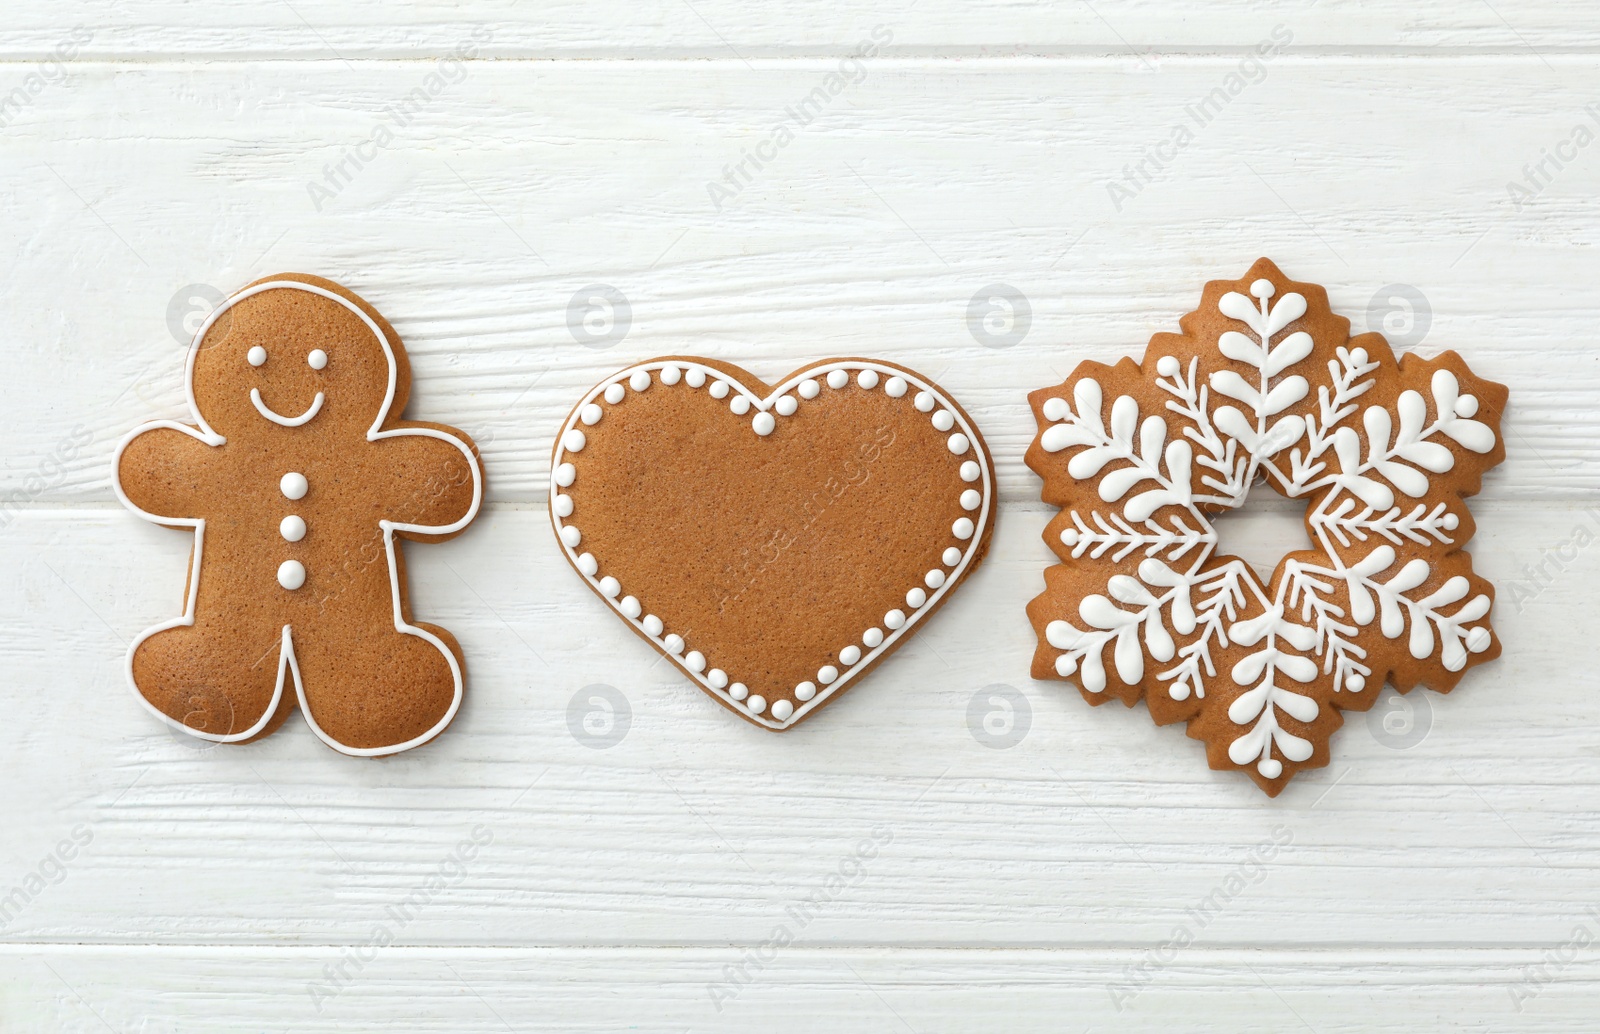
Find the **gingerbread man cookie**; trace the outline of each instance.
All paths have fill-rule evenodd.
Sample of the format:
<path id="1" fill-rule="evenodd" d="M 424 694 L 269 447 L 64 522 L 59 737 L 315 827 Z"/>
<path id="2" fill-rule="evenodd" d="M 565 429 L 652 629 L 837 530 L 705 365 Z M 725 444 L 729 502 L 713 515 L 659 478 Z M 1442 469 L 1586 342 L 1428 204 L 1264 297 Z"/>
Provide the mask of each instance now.
<path id="1" fill-rule="evenodd" d="M 156 717 L 186 734 L 217 743 L 246 742 L 275 732 L 297 703 L 315 734 L 340 752 L 361 756 L 389 755 L 430 741 L 449 724 L 463 702 L 464 668 L 460 647 L 447 630 L 411 621 L 400 540 L 441 541 L 462 532 L 480 509 L 484 482 L 474 445 L 464 433 L 443 425 L 400 420 L 410 389 L 410 370 L 398 335 L 375 309 L 336 282 L 286 273 L 250 284 L 213 312 L 194 338 L 186 362 L 192 425 L 163 420 L 138 427 L 120 442 L 113 461 L 113 485 L 120 501 L 146 520 L 195 533 L 184 613 L 139 634 L 127 653 L 128 677 L 138 698 Z"/>
<path id="2" fill-rule="evenodd" d="M 1034 677 L 1074 679 L 1090 703 L 1145 701 L 1156 723 L 1187 722 L 1189 736 L 1205 741 L 1211 767 L 1242 771 L 1272 796 L 1299 770 L 1328 764 L 1328 739 L 1342 722 L 1340 711 L 1370 709 L 1386 680 L 1403 693 L 1419 685 L 1447 693 L 1469 667 L 1497 657 L 1501 648 L 1488 622 L 1494 588 L 1475 574 L 1464 546 L 1475 529 L 1463 498 L 1478 491 L 1483 473 L 1505 458 L 1499 424 L 1508 389 L 1475 376 L 1455 353 L 1397 359 L 1380 333 L 1350 337 L 1349 321 L 1332 313 L 1322 287 L 1293 281 L 1263 258 L 1241 280 L 1208 283 L 1199 309 L 1180 319 L 1181 334 L 1155 334 L 1141 362 L 1082 363 L 1065 383 L 1030 394 L 1039 430 L 1025 460 L 1044 480 L 1043 500 L 1061 508 L 1044 537 L 1064 563 L 1046 570 L 1046 590 L 1027 607 L 1039 638 Z M 1214 517 L 1243 504 L 1254 483 L 1262 481 L 1287 498 L 1304 501 L 1309 548 L 1285 556 L 1266 585 L 1240 557 L 1220 555 Z"/>

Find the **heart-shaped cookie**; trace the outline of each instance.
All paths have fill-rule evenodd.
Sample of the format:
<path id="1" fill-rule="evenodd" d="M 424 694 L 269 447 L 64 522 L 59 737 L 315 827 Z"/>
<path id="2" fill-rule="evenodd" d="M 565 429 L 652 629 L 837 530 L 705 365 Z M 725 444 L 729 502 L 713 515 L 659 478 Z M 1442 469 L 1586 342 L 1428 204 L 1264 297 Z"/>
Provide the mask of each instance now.
<path id="1" fill-rule="evenodd" d="M 790 728 L 828 702 L 908 640 L 984 557 L 995 517 L 993 463 L 973 421 L 930 380 L 889 362 L 833 358 L 799 370 L 772 387 L 732 364 L 690 357 L 665 357 L 623 369 L 589 391 L 564 422 L 552 456 L 551 514 L 566 557 L 610 608 L 713 698 L 748 721 L 774 731 Z"/>

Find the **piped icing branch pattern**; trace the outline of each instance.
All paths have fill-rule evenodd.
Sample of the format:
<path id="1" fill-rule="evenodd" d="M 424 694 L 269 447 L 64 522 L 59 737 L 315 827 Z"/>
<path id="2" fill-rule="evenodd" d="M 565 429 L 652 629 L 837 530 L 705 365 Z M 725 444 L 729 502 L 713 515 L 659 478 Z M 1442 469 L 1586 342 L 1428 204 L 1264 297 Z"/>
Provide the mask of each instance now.
<path id="1" fill-rule="evenodd" d="M 1370 709 L 1386 680 L 1403 692 L 1420 685 L 1447 693 L 1468 667 L 1496 657 L 1501 649 L 1488 620 L 1494 594 L 1461 548 L 1474 529 L 1462 497 L 1478 491 L 1482 474 L 1505 456 L 1498 425 L 1508 390 L 1474 376 L 1456 354 L 1397 360 L 1380 334 L 1350 337 L 1348 321 L 1331 313 L 1322 288 L 1290 281 L 1264 258 L 1240 281 L 1210 283 L 1199 309 L 1180 320 L 1183 334 L 1156 334 L 1141 363 L 1083 363 L 1065 383 L 1030 395 L 1039 428 L 1026 461 L 1044 480 L 1043 499 L 1062 508 L 1044 538 L 1065 563 L 1046 571 L 1047 590 L 1027 608 L 1040 638 L 1034 677 L 1074 679 L 1090 703 L 1145 700 L 1157 723 L 1187 722 L 1190 735 L 1204 741 L 1213 768 L 1242 770 L 1273 796 L 1301 769 L 1327 764 L 1328 738 L 1341 722 L 1338 711 Z M 1214 517 L 1241 505 L 1261 480 L 1286 498 L 1306 501 L 1305 525 L 1313 548 L 1284 556 L 1265 585 L 1241 558 L 1219 555 Z"/>
<path id="2" fill-rule="evenodd" d="M 568 560 L 615 613 L 713 698 L 753 723 L 775 731 L 791 728 L 838 695 L 907 639 L 983 557 L 994 517 L 992 462 L 973 423 L 941 389 L 912 372 L 890 364 L 858 359 L 829 360 L 795 373 L 770 390 L 736 368 L 690 357 L 640 362 L 595 386 L 574 409 L 559 433 L 552 459 L 550 490 L 552 523 Z M 832 421 L 820 450 L 834 449 L 840 421 L 865 428 L 867 441 L 842 455 L 819 505 L 807 498 L 799 523 L 784 500 L 798 489 L 791 484 L 757 486 L 773 508 L 769 520 L 756 523 L 764 538 L 739 549 L 743 556 L 757 550 L 765 559 L 720 588 L 698 566 L 687 569 L 695 593 L 723 595 L 715 618 L 735 615 L 741 606 L 772 618 L 770 628 L 750 628 L 749 635 L 771 638 L 770 653 L 793 652 L 783 633 L 794 609 L 765 607 L 754 587 L 771 579 L 790 578 L 795 596 L 827 604 L 807 582 L 842 564 L 874 565 L 852 528 L 844 536 L 822 519 L 852 492 L 881 521 L 896 518 L 873 493 L 899 491 L 884 472 L 884 464 L 916 465 L 922 491 L 900 501 L 905 507 L 944 515 L 921 522 L 937 532 L 911 549 L 910 566 L 895 556 L 866 594 L 888 599 L 882 608 L 836 634 L 788 680 L 776 681 L 763 664 L 725 659 L 727 627 L 697 628 L 635 585 L 627 569 L 643 550 L 713 551 L 712 564 L 724 558 L 706 543 L 645 541 L 628 544 L 625 552 L 592 552 L 586 533 L 593 512 L 622 506 L 622 500 L 582 500 L 587 481 L 623 482 L 625 498 L 647 491 L 616 472 L 609 458 L 590 471 L 584 462 L 631 401 L 634 406 L 658 402 L 665 414 L 614 432 L 635 440 L 660 431 L 657 423 L 681 418 L 673 433 L 693 440 L 702 434 L 732 434 L 771 444 L 747 455 L 748 462 L 779 464 L 784 449 L 804 449 L 809 408 L 822 406 Z M 635 471 L 671 466 L 673 483 L 707 467 L 705 492 L 718 493 L 725 460 L 712 446 L 681 448 L 670 443 L 658 454 L 642 443 Z M 822 571 L 784 562 L 811 542 L 826 562 Z M 850 407 L 871 404 L 875 416 L 858 418 Z M 830 616 L 813 606 L 810 616 L 828 625 Z M 683 393 L 696 399 L 666 401 L 662 393 Z M 860 600 L 837 600 L 845 609 Z"/>

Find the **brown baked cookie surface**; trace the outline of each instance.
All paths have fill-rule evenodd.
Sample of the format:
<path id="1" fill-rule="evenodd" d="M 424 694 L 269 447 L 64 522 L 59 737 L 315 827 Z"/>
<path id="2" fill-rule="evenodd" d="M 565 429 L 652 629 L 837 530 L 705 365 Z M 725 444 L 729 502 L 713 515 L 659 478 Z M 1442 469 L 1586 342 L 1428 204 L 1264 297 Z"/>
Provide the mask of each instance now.
<path id="1" fill-rule="evenodd" d="M 1027 607 L 1039 639 L 1033 677 L 1073 679 L 1090 703 L 1145 701 L 1156 723 L 1186 722 L 1189 735 L 1205 742 L 1211 767 L 1241 771 L 1274 796 L 1297 771 L 1328 764 L 1328 738 L 1342 723 L 1340 711 L 1372 708 L 1386 682 L 1403 693 L 1419 685 L 1447 693 L 1469 668 L 1499 656 L 1500 645 L 1489 623 L 1494 587 L 1473 572 L 1465 545 L 1475 528 L 1464 500 L 1506 453 L 1499 429 L 1508 389 L 1474 375 L 1456 353 L 1397 359 L 1381 334 L 1350 335 L 1349 321 L 1333 313 L 1321 286 L 1290 281 L 1272 262 L 1261 258 L 1241 280 L 1208 283 L 1198 309 L 1179 320 L 1182 333 L 1154 335 L 1141 362 L 1082 363 L 1064 383 L 1029 395 L 1039 428 L 1025 461 L 1043 480 L 1043 500 L 1061 508 L 1043 537 L 1064 563 L 1045 570 L 1046 590 Z M 1215 516 L 1241 505 L 1260 480 L 1285 497 L 1304 501 L 1309 548 L 1284 556 L 1265 585 L 1241 558 L 1219 554 Z"/>
<path id="2" fill-rule="evenodd" d="M 471 439 L 445 425 L 401 420 L 411 376 L 400 337 L 379 313 L 354 293 L 327 279 L 284 273 L 245 287 L 213 312 L 190 347 L 186 368 L 193 425 L 163 420 L 134 429 L 118 446 L 113 464 L 114 490 L 124 504 L 149 521 L 194 532 L 184 614 L 141 633 L 127 652 L 129 680 L 143 706 L 177 730 L 213 742 L 245 742 L 274 732 L 298 704 L 318 737 L 345 754 L 388 755 L 427 742 L 448 726 L 460 707 L 465 682 L 461 649 L 448 631 L 411 620 L 400 540 L 439 541 L 460 533 L 479 511 L 483 477 Z"/>
<path id="3" fill-rule="evenodd" d="M 974 422 L 943 390 L 912 371 L 888 362 L 834 358 L 807 367 L 770 386 L 730 363 L 668 356 L 623 369 L 589 391 L 562 425 L 552 457 L 551 512 L 566 558 L 619 618 L 723 706 L 767 730 L 789 729 L 836 697 L 913 635 L 984 558 L 995 521 L 993 464 Z"/>

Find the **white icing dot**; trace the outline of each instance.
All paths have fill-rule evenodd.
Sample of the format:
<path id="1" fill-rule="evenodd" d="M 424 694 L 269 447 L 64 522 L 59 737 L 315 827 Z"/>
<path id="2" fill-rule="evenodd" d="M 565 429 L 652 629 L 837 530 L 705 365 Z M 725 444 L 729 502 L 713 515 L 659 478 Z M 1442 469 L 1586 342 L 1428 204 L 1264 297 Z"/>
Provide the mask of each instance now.
<path id="1" fill-rule="evenodd" d="M 709 393 L 713 398 L 720 399 L 726 398 L 731 390 L 728 382 L 721 380 L 716 380 L 710 386 Z"/>
<path id="2" fill-rule="evenodd" d="M 706 673 L 706 681 L 714 688 L 721 689 L 727 686 L 728 682 L 728 678 L 725 672 L 717 668 L 713 668 Z"/>
<path id="3" fill-rule="evenodd" d="M 1364 676 L 1359 673 L 1353 673 L 1345 679 L 1345 687 L 1351 691 L 1358 692 L 1364 689 L 1366 682 Z"/>
<path id="4" fill-rule="evenodd" d="M 965 540 L 970 538 L 975 530 L 975 526 L 969 518 L 963 517 L 956 520 L 952 526 L 952 533 L 959 539 Z"/>
<path id="5" fill-rule="evenodd" d="M 1053 421 L 1060 421 L 1066 419 L 1070 413 L 1070 409 L 1065 399 L 1053 397 L 1046 400 L 1042 407 L 1042 412 L 1046 419 Z"/>
<path id="6" fill-rule="evenodd" d="M 1180 371 L 1180 364 L 1176 357 L 1171 355 L 1161 356 L 1157 363 L 1157 372 L 1161 375 L 1169 377 L 1175 376 Z"/>
<path id="7" fill-rule="evenodd" d="M 879 382 L 879 374 L 871 369 L 861 371 L 858 375 L 857 382 L 861 388 L 870 390 L 876 387 Z"/>
<path id="8" fill-rule="evenodd" d="M 1456 414 L 1461 417 L 1470 418 L 1477 414 L 1479 406 L 1479 401 L 1476 396 L 1469 394 L 1463 394 L 1457 400 L 1454 408 Z"/>
<path id="9" fill-rule="evenodd" d="M 979 492 L 975 490 L 970 489 L 963 492 L 960 498 L 960 503 L 963 508 L 969 510 L 976 510 L 981 504 L 982 498 Z"/>
<path id="10" fill-rule="evenodd" d="M 577 565 L 580 572 L 587 576 L 592 577 L 597 573 L 598 567 L 598 563 L 592 553 L 585 552 L 578 557 Z"/>
<path id="11" fill-rule="evenodd" d="M 664 628 L 664 624 L 660 618 L 652 614 L 645 616 L 642 623 L 643 630 L 651 637 L 659 637 Z"/>
<path id="12" fill-rule="evenodd" d="M 1468 650 L 1474 653 L 1481 653 L 1489 647 L 1491 642 L 1491 637 L 1487 629 L 1480 626 L 1472 628 L 1465 638 L 1465 644 Z"/>
<path id="13" fill-rule="evenodd" d="M 1250 291 L 1253 296 L 1259 299 L 1267 299 L 1272 297 L 1275 293 L 1275 287 L 1271 282 L 1265 279 L 1256 279 L 1250 286 Z"/>
<path id="14" fill-rule="evenodd" d="M 953 546 L 947 548 L 943 553 L 941 559 L 945 566 L 954 566 L 960 562 L 962 555 L 962 551 L 958 548 Z"/>
<path id="15" fill-rule="evenodd" d="M 614 405 L 622 401 L 626 393 L 626 388 L 619 382 L 609 385 L 606 389 L 603 396 L 608 404 Z"/>
<path id="16" fill-rule="evenodd" d="M 838 678 L 839 672 L 837 668 L 831 665 L 824 665 L 818 672 L 817 677 L 817 681 L 824 685 L 830 684 Z"/>
<path id="17" fill-rule="evenodd" d="M 1368 359 L 1368 354 L 1365 348 L 1357 348 L 1352 350 L 1351 357 L 1357 365 L 1365 364 Z"/>
<path id="18" fill-rule="evenodd" d="M 608 598 L 614 598 L 620 593 L 620 582 L 614 577 L 609 575 L 601 579 L 600 584 L 601 593 Z"/>
<path id="19" fill-rule="evenodd" d="M 742 701 L 748 696 L 748 688 L 742 683 L 734 682 L 728 689 L 729 696 L 736 701 Z"/>
<path id="20" fill-rule="evenodd" d="M 669 386 L 676 385 L 679 381 L 682 375 L 682 371 L 677 367 L 673 365 L 668 365 L 661 368 L 659 373 L 659 377 L 662 383 Z"/>
<path id="21" fill-rule="evenodd" d="M 575 482 L 576 470 L 574 465 L 570 463 L 562 463 L 555 469 L 554 480 L 559 487 L 569 487 Z"/>
<path id="22" fill-rule="evenodd" d="M 1446 513 L 1443 518 L 1442 522 L 1444 527 L 1448 530 L 1455 530 L 1459 525 L 1459 517 L 1453 513 Z"/>
<path id="23" fill-rule="evenodd" d="M 946 577 L 943 571 L 938 569 L 932 569 L 925 575 L 924 580 L 925 584 L 931 589 L 936 589 L 943 585 Z"/>
<path id="24" fill-rule="evenodd" d="M 886 627 L 892 630 L 896 630 L 904 626 L 906 619 L 906 615 L 901 611 L 897 609 L 889 611 L 885 616 L 883 623 Z"/>
<path id="25" fill-rule="evenodd" d="M 870 649 L 876 648 L 883 642 L 884 636 L 880 629 L 875 627 L 867 630 L 862 637 L 863 643 Z"/>
<path id="26" fill-rule="evenodd" d="M 267 359 L 267 351 L 261 346 L 257 345 L 249 349 L 247 353 L 247 360 L 250 365 L 254 367 L 259 367 L 265 363 Z"/>
<path id="27" fill-rule="evenodd" d="M 730 410 L 736 415 L 744 415 L 750 411 L 752 404 L 749 397 L 741 394 L 733 398 L 730 404 Z"/>
<path id="28" fill-rule="evenodd" d="M 808 400 L 816 398 L 820 392 L 820 385 L 815 379 L 806 379 L 799 383 L 797 390 L 799 395 L 803 398 Z"/>
<path id="29" fill-rule="evenodd" d="M 623 598 L 620 603 L 620 609 L 624 615 L 631 619 L 637 619 L 642 611 L 642 607 L 636 597 L 630 595 Z"/>
<path id="30" fill-rule="evenodd" d="M 648 371 L 642 369 L 634 371 L 629 380 L 629 385 L 635 392 L 641 392 L 645 390 L 650 386 L 651 378 Z"/>
<path id="31" fill-rule="evenodd" d="M 935 401 L 932 395 L 926 391 L 921 391 L 914 397 L 914 405 L 917 410 L 924 413 L 931 412 L 935 406 Z"/>
<path id="32" fill-rule="evenodd" d="M 591 403 L 582 407 L 579 417 L 581 422 L 587 426 L 591 426 L 599 422 L 603 415 L 603 410 L 598 404 Z"/>
<path id="33" fill-rule="evenodd" d="M 706 665 L 706 660 L 703 654 L 698 651 L 691 651 L 685 658 L 685 666 L 690 670 L 697 673 L 703 671 Z"/>
<path id="34" fill-rule="evenodd" d="M 308 364 L 311 369 L 319 371 L 325 368 L 328 362 L 328 357 L 326 352 L 321 349 L 314 349 L 308 354 L 307 359 Z"/>
<path id="35" fill-rule="evenodd" d="M 689 387 L 694 388 L 700 388 L 706 383 L 706 374 L 704 370 L 697 367 L 689 369 L 685 375 L 685 380 Z"/>
<path id="36" fill-rule="evenodd" d="M 1060 534 L 1060 539 L 1063 544 L 1070 547 L 1076 546 L 1079 540 L 1079 533 L 1076 529 L 1070 528 L 1065 528 Z"/>
<path id="37" fill-rule="evenodd" d="M 309 485 L 307 478 L 303 474 L 296 472 L 290 472 L 283 475 L 280 481 L 280 491 L 287 498 L 291 500 L 300 500 L 308 493 Z"/>
<path id="38" fill-rule="evenodd" d="M 853 665 L 860 659 L 861 653 L 860 648 L 852 644 L 840 651 L 839 658 L 841 663 L 847 666 Z"/>
<path id="39" fill-rule="evenodd" d="M 936 430 L 943 432 L 949 431 L 954 425 L 954 417 L 948 410 L 941 410 L 932 416 L 932 423 Z"/>
<path id="40" fill-rule="evenodd" d="M 288 515 L 281 520 L 279 529 L 282 537 L 288 542 L 298 542 L 303 539 L 307 531 L 307 527 L 305 521 L 297 515 Z"/>
<path id="41" fill-rule="evenodd" d="M 771 413 L 763 412 L 756 415 L 752 424 L 755 433 L 761 436 L 766 436 L 771 434 L 775 427 L 775 420 Z"/>
<path id="42" fill-rule="evenodd" d="M 554 498 L 554 511 L 557 516 L 563 518 L 569 517 L 573 513 L 574 507 L 574 503 L 571 497 L 567 495 L 558 493 Z"/>
<path id="43" fill-rule="evenodd" d="M 751 713 L 758 714 L 762 713 L 766 707 L 766 702 L 765 698 L 759 695 L 750 696 L 746 704 Z"/>
<path id="44" fill-rule="evenodd" d="M 683 638 L 677 634 L 673 633 L 666 636 L 663 642 L 663 644 L 668 653 L 675 655 L 681 654 L 685 647 L 685 642 Z"/>
<path id="45" fill-rule="evenodd" d="M 962 463 L 960 470 L 960 475 L 963 480 L 969 482 L 976 481 L 981 475 L 981 467 L 974 461 L 969 460 Z"/>
<path id="46" fill-rule="evenodd" d="M 778 700 L 773 703 L 771 711 L 773 717 L 778 720 L 785 721 L 792 716 L 794 709 L 793 704 L 787 700 Z"/>
<path id="47" fill-rule="evenodd" d="M 803 702 L 813 699 L 817 692 L 817 688 L 815 684 L 809 681 L 798 684 L 794 691 L 794 696 Z"/>
<path id="48" fill-rule="evenodd" d="M 908 606 L 913 609 L 919 608 L 925 604 L 926 600 L 926 593 L 922 588 L 918 587 L 908 591 L 905 598 Z"/>
<path id="49" fill-rule="evenodd" d="M 829 387 L 837 389 L 845 387 L 849 381 L 849 377 L 847 372 L 841 369 L 837 369 L 830 371 L 827 375 L 826 380 Z"/>
<path id="50" fill-rule="evenodd" d="M 891 397 L 896 398 L 903 397 L 906 393 L 908 388 L 907 383 L 904 379 L 898 376 L 893 376 L 885 383 L 885 393 Z"/>
<path id="51" fill-rule="evenodd" d="M 775 405 L 775 409 L 780 415 L 787 416 L 793 415 L 797 410 L 798 404 L 795 398 L 789 395 L 784 395 L 779 398 Z"/>
<path id="52" fill-rule="evenodd" d="M 304 585 L 306 578 L 306 570 L 299 560 L 286 560 L 279 566 L 277 573 L 277 580 L 283 588 L 291 591 L 300 589 Z"/>
<path id="53" fill-rule="evenodd" d="M 1073 657 L 1069 654 L 1060 654 L 1055 661 L 1055 669 L 1058 675 L 1065 677 L 1071 676 L 1077 669 L 1077 663 Z"/>
<path id="54" fill-rule="evenodd" d="M 1282 762 L 1274 758 L 1267 758 L 1260 761 L 1257 767 L 1260 774 L 1264 777 L 1270 779 L 1277 779 L 1282 773 L 1283 767 Z M 1264 283 L 1263 280 L 1256 283 Z"/>
<path id="55" fill-rule="evenodd" d="M 560 538 L 568 547 L 575 548 L 581 543 L 581 532 L 575 525 L 567 524 L 562 527 L 560 531 Z"/>
<path id="56" fill-rule="evenodd" d="M 961 455 L 967 452 L 970 444 L 968 438 L 963 434 L 958 433 L 950 436 L 947 440 L 947 445 L 951 453 L 957 455 Z"/>
<path id="57" fill-rule="evenodd" d="M 573 427 L 563 437 L 563 446 L 567 451 L 580 452 L 586 446 L 587 440 L 583 431 Z"/>

